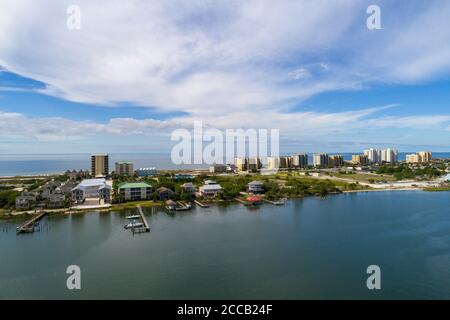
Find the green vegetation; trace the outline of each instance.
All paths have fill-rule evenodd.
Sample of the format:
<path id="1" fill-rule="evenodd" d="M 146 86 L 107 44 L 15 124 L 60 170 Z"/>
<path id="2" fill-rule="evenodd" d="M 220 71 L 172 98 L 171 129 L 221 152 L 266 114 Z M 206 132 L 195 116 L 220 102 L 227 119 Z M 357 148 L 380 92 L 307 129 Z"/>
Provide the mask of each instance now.
<path id="1" fill-rule="evenodd" d="M 434 187 L 424 188 L 424 191 L 435 192 L 439 192 L 450 191 L 450 184 L 446 185 L 443 185 L 438 187 Z"/>
<path id="2" fill-rule="evenodd" d="M 132 209 L 138 207 L 136 206 L 146 207 L 150 207 L 161 206 L 162 204 L 158 202 L 150 201 L 136 201 L 132 202 L 127 202 L 119 204 L 116 204 L 111 207 L 112 210 L 119 210 Z"/>
<path id="3" fill-rule="evenodd" d="M 297 179 L 288 177 L 286 181 L 285 185 L 282 187 L 271 181 L 265 182 L 265 187 L 267 187 L 266 197 L 270 200 L 275 200 L 284 197 L 295 197 L 314 196 L 312 195 L 320 196 L 324 196 L 331 193 L 337 193 L 342 192 L 333 181 L 329 180 L 307 179 Z"/>
<path id="4" fill-rule="evenodd" d="M 417 177 L 430 178 L 435 178 L 440 176 L 445 173 L 437 168 L 431 166 L 427 166 L 423 168 L 414 169 L 410 167 L 406 164 L 402 164 L 397 166 L 381 166 L 376 173 L 381 174 L 388 174 L 393 175 L 396 180 L 413 179 Z"/>
<path id="5" fill-rule="evenodd" d="M 12 190 L 2 190 L 4 191 L 0 191 L 0 208 L 5 209 L 9 209 L 14 207 L 15 205 L 15 201 L 16 197 L 20 195 L 20 192 L 19 192 Z"/>
<path id="6" fill-rule="evenodd" d="M 396 180 L 395 179 L 395 178 L 388 174 L 379 174 L 363 173 L 351 172 L 347 173 L 343 172 L 338 172 L 340 173 L 330 173 L 331 176 L 337 178 L 353 180 L 359 182 L 373 183 L 378 182 L 385 183 Z"/>

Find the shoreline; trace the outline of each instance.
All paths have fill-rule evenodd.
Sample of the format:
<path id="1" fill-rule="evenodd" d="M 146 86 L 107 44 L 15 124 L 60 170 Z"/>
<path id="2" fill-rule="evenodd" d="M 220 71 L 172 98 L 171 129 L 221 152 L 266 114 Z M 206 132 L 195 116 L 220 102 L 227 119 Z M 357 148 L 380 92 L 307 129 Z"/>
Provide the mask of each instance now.
<path id="1" fill-rule="evenodd" d="M 146 202 L 129 202 L 122 204 L 114 204 L 108 207 L 88 208 L 66 208 L 45 210 L 51 216 L 77 214 L 85 214 L 89 212 L 106 212 L 130 210 L 137 209 L 139 205 L 144 208 L 150 208 L 152 207 L 161 208 L 165 207 L 164 203 L 150 201 Z M 375 192 L 402 191 L 415 191 L 432 192 L 419 188 L 413 188 L 387 188 L 371 189 L 349 190 L 342 191 L 341 193 L 332 193 L 325 195 L 327 196 L 332 195 L 358 193 Z M 4 214 L 5 213 L 0 213 L 0 220 L 5 220 L 19 218 L 30 217 L 38 213 L 35 211 L 15 211 Z M 233 198 L 232 200 L 221 200 L 205 201 L 209 205 L 213 204 L 232 203 L 241 203 Z M 295 200 L 302 199 L 305 197 L 291 197 L 286 200 Z M 443 190 L 438 192 L 444 192 L 449 190 Z"/>

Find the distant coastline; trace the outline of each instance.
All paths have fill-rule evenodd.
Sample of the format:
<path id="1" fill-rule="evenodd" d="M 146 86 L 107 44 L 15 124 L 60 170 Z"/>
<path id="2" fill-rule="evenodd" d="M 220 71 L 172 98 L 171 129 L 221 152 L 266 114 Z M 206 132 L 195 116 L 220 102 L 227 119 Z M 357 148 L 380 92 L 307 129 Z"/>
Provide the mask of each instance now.
<path id="1" fill-rule="evenodd" d="M 90 167 L 89 158 L 89 154 L 84 153 L 76 154 L 4 154 L 0 155 L 0 177 L 13 177 L 20 176 L 24 177 L 37 176 L 45 176 L 64 173 L 67 169 L 74 170 L 88 170 Z M 170 154 L 152 153 L 110 153 L 111 163 L 122 160 L 132 161 L 135 165 L 135 168 L 144 167 L 155 167 L 159 170 L 200 170 L 209 168 L 207 164 L 203 165 L 194 164 L 190 165 L 177 165 L 173 164 L 170 158 Z M 450 158 L 450 152 L 434 152 L 433 157 L 437 159 Z M 342 154 L 345 160 L 351 160 L 352 153 L 346 152 Z M 399 152 L 399 161 L 404 160 L 407 152 Z M 310 164 L 312 161 L 312 154 L 308 153 Z"/>

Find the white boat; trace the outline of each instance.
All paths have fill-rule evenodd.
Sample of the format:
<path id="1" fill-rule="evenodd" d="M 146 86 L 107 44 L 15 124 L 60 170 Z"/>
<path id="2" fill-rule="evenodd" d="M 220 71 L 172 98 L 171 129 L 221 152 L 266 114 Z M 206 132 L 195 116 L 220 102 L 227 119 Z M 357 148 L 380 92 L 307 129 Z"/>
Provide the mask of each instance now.
<path id="1" fill-rule="evenodd" d="M 143 227 L 144 226 L 143 223 L 139 222 L 131 222 L 124 226 L 125 229 L 130 229 Z"/>
<path id="2" fill-rule="evenodd" d="M 139 219 L 141 217 L 138 215 L 130 215 L 132 216 L 127 216 L 126 218 L 131 220 L 135 219 Z"/>
<path id="3" fill-rule="evenodd" d="M 283 198 L 276 201 L 273 201 L 273 204 L 278 205 L 283 205 L 285 204 L 287 200 L 286 198 Z"/>

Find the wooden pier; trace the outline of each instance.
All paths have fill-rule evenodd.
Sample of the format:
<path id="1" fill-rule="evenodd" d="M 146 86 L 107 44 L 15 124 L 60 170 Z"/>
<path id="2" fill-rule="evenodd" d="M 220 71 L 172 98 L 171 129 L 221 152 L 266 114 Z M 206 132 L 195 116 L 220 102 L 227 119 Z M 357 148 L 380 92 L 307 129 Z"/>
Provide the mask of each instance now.
<path id="1" fill-rule="evenodd" d="M 30 233 L 34 232 L 38 223 L 47 213 L 46 212 L 42 212 L 38 214 L 33 216 L 33 217 L 17 227 L 16 229 L 17 233 Z"/>
<path id="2" fill-rule="evenodd" d="M 132 231 L 135 232 L 148 232 L 150 231 L 150 227 L 144 214 L 142 210 L 141 206 L 137 206 L 139 213 L 142 224 L 143 222 L 143 227 L 137 228 L 133 228 Z"/>
<path id="3" fill-rule="evenodd" d="M 211 207 L 207 204 L 201 203 L 200 201 L 196 200 L 193 201 L 198 205 L 203 208 L 208 208 Z"/>
<path id="4" fill-rule="evenodd" d="M 177 211 L 186 211 L 191 209 L 191 208 L 190 204 L 186 204 L 186 203 L 181 201 L 177 201 L 176 203 L 177 205 L 175 209 Z"/>
<path id="5" fill-rule="evenodd" d="M 246 201 L 239 198 L 234 198 L 234 200 L 239 202 L 247 206 L 248 205 L 250 204 Z"/>

